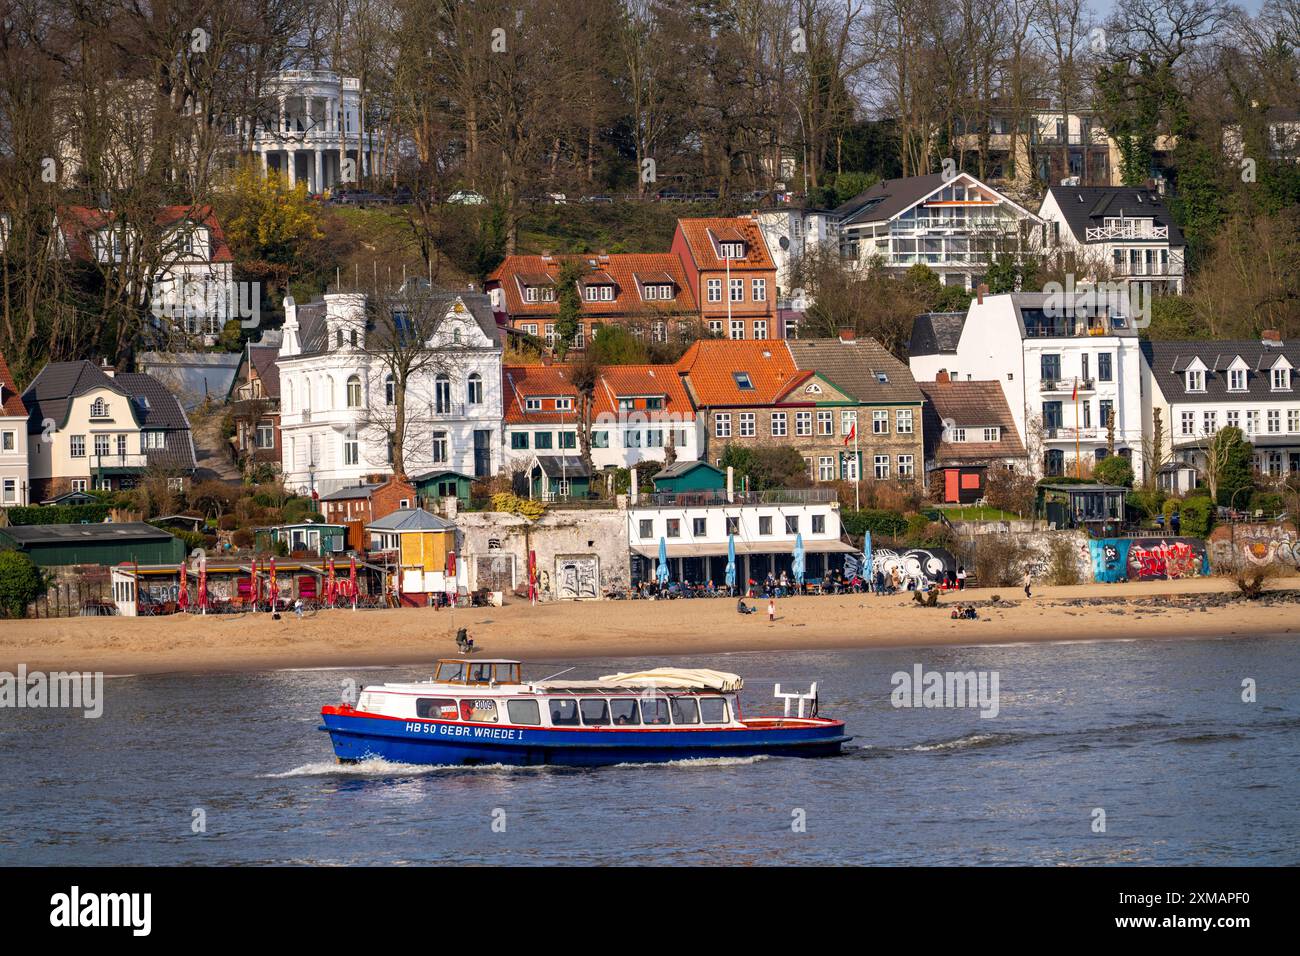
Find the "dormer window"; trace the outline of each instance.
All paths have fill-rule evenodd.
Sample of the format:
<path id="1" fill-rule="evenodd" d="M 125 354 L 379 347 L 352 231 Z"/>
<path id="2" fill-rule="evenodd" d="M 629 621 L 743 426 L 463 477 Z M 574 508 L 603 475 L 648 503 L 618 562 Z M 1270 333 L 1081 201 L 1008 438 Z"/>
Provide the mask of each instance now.
<path id="1" fill-rule="evenodd" d="M 1205 388 L 1204 370 L 1200 369 L 1188 369 L 1186 373 L 1186 390 L 1190 392 L 1203 392 Z"/>
<path id="2" fill-rule="evenodd" d="M 675 298 L 672 285 L 664 284 L 648 284 L 643 287 L 643 297 L 647 300 L 671 300 Z"/>
<path id="3" fill-rule="evenodd" d="M 1246 391 L 1246 370 L 1239 368 L 1229 369 L 1228 378 L 1228 391 Z"/>
<path id="4" fill-rule="evenodd" d="M 568 397 L 555 398 L 555 406 L 557 410 L 563 411 L 572 410 L 573 406 L 573 399 Z"/>
<path id="5" fill-rule="evenodd" d="M 541 411 L 541 398 L 527 398 L 525 401 L 525 411 Z"/>
<path id="6" fill-rule="evenodd" d="M 91 418 L 103 418 L 108 416 L 108 405 L 101 399 L 96 399 L 92 404 L 90 414 Z"/>
<path id="7" fill-rule="evenodd" d="M 744 242 L 730 241 L 719 243 L 719 257 L 723 259 L 741 259 L 745 258 L 745 246 Z"/>
<path id="8" fill-rule="evenodd" d="M 1271 383 L 1273 391 L 1290 391 L 1290 369 L 1285 367 L 1274 367 L 1271 371 Z"/>

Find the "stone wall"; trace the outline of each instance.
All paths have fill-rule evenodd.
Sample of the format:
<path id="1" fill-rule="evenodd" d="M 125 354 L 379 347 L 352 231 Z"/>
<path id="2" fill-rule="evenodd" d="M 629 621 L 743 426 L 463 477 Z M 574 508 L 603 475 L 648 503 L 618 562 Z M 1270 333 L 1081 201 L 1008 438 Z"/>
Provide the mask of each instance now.
<path id="1" fill-rule="evenodd" d="M 528 551 L 536 552 L 539 596 L 543 600 L 600 599 L 609 588 L 626 587 L 629 580 L 629 551 L 626 509 L 550 509 L 534 523 L 518 515 L 499 512 L 459 512 L 454 518 L 458 532 L 459 559 L 465 563 L 469 589 L 485 588 L 527 598 Z"/>

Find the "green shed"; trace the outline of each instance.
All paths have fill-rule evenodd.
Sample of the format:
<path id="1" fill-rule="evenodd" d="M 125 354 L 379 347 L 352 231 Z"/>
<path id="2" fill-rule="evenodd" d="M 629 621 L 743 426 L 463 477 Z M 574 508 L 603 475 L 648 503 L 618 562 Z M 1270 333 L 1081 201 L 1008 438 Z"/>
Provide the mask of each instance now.
<path id="1" fill-rule="evenodd" d="M 24 553 L 38 566 L 45 567 L 85 564 L 112 566 L 127 562 L 143 564 L 179 564 L 187 552 L 184 542 L 166 531 L 143 522 L 26 525 L 0 528 L 0 547 L 9 547 Z"/>
<path id="2" fill-rule="evenodd" d="M 678 461 L 664 468 L 651 477 L 657 492 L 673 492 L 723 491 L 726 485 L 725 471 L 703 461 Z"/>
<path id="3" fill-rule="evenodd" d="M 459 499 L 462 504 L 468 504 L 471 496 L 471 487 L 475 480 L 473 476 L 451 470 L 429 471 L 409 479 L 420 498 L 436 508 L 437 503 L 444 498 L 453 496 Z"/>
<path id="4" fill-rule="evenodd" d="M 548 502 L 571 500 L 585 500 L 590 492 L 592 474 L 579 456 L 536 456 L 528 474 L 530 497 Z"/>
<path id="5" fill-rule="evenodd" d="M 273 552 L 282 541 L 288 554 L 321 557 L 344 552 L 347 547 L 347 526 L 340 524 L 329 524 L 318 522 L 303 522 L 255 529 L 254 540 L 255 549 L 260 552 Z"/>

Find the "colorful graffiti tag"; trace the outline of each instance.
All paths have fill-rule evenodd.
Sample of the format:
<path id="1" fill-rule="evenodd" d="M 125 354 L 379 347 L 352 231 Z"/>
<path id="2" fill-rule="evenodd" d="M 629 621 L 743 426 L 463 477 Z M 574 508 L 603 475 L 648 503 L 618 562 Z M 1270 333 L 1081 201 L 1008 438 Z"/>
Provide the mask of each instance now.
<path id="1" fill-rule="evenodd" d="M 1212 534 L 1211 546 L 1214 562 L 1231 566 L 1239 563 L 1238 554 L 1251 564 L 1262 566 L 1275 563 L 1300 569 L 1300 541 L 1289 524 L 1242 524 L 1235 526 L 1223 526 L 1216 528 Z"/>
<path id="2" fill-rule="evenodd" d="M 934 583 L 942 582 L 946 578 L 956 578 L 957 563 L 953 555 L 945 549 L 934 548 L 930 549 L 915 548 L 899 552 L 886 548 L 876 548 L 872 555 L 873 573 L 882 572 L 889 577 L 897 567 L 904 581 L 919 582 L 923 577 Z"/>
<path id="3" fill-rule="evenodd" d="M 1188 538 L 1107 538 L 1092 540 L 1089 544 L 1094 580 L 1105 583 L 1129 580 L 1169 580 L 1206 575 L 1210 573 L 1209 557 L 1204 540 Z"/>

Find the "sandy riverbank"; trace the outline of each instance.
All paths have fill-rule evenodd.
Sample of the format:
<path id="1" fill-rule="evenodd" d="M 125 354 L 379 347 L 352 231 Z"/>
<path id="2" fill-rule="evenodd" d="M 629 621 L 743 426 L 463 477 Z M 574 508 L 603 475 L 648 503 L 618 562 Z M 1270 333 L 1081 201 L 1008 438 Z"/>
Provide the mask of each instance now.
<path id="1" fill-rule="evenodd" d="M 974 589 L 961 596 L 943 595 L 941 605 L 961 600 L 988 601 L 996 592 L 1011 605 L 982 608 L 980 621 L 952 621 L 948 609 L 921 609 L 907 596 L 856 595 L 808 597 L 779 601 L 775 625 L 763 613 L 741 617 L 729 599 L 571 603 L 465 610 L 452 612 L 426 610 L 322 611 L 298 620 L 290 614 L 275 622 L 267 615 L 149 618 L 84 618 L 0 622 L 0 669 L 99 670 L 109 673 L 208 672 L 320 666 L 356 666 L 417 663 L 455 654 L 454 626 L 468 626 L 481 654 L 530 660 L 622 656 L 657 656 L 749 650 L 819 649 L 882 646 L 1300 633 L 1300 604 L 1294 600 L 1222 601 L 1232 586 L 1220 578 L 1182 581 L 1036 588 L 1030 601 L 1017 589 Z M 1272 581 L 1273 590 L 1300 590 L 1300 577 Z"/>

